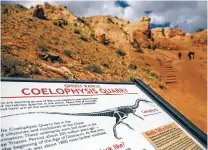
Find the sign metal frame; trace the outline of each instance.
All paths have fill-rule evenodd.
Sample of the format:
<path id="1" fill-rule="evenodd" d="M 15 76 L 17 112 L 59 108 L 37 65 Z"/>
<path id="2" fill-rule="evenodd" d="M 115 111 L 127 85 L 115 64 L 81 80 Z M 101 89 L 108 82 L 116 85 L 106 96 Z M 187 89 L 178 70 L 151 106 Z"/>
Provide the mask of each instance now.
<path id="1" fill-rule="evenodd" d="M 195 125 L 183 115 L 176 109 L 172 106 L 165 100 L 159 95 L 144 83 L 142 80 L 138 79 L 137 79 L 133 82 L 115 82 L 97 81 L 73 80 L 67 80 L 47 79 L 42 79 L 22 78 L 18 78 L 2 77 L 1 80 L 1 82 L 35 82 L 54 83 L 74 83 L 101 84 L 122 84 L 135 85 L 151 98 L 154 101 L 172 118 L 177 122 L 191 135 L 200 143 L 206 148 L 207 148 L 207 135 L 202 131 Z"/>

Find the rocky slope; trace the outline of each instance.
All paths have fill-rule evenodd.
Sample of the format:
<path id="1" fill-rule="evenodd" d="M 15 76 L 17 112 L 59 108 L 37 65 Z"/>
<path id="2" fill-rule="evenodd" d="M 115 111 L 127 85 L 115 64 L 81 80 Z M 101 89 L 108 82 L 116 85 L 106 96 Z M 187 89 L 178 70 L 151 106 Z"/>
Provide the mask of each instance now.
<path id="1" fill-rule="evenodd" d="M 198 33 L 187 34 L 178 28 L 173 29 L 167 28 L 150 28 L 150 18 L 145 16 L 136 22 L 130 22 L 116 17 L 108 16 L 98 16 L 82 18 L 76 16 L 64 7 L 56 5 L 47 4 L 43 6 L 46 19 L 44 20 L 32 17 L 35 8 L 29 9 L 25 8 L 20 5 L 1 5 L 2 14 L 1 31 L 2 42 L 1 49 L 1 64 L 2 72 L 1 76 L 39 78 L 52 78 L 61 79 L 84 80 L 124 81 L 130 81 L 136 78 L 140 78 L 170 102 L 174 106 L 201 128 L 206 133 L 206 117 L 203 116 L 206 114 L 206 61 L 207 31 L 203 31 Z M 168 59 L 172 60 L 174 68 L 178 77 L 178 84 L 165 84 L 163 62 Z M 193 104 L 188 110 L 180 105 L 179 101 L 181 94 L 187 103 Z M 190 62 L 187 58 L 188 51 L 194 51 L 196 55 L 195 59 Z M 183 60 L 179 61 L 177 57 L 177 52 L 181 52 Z M 194 114 L 202 117 L 194 117 L 190 110 L 197 113 Z M 200 90 L 196 91 L 194 87 L 197 84 Z M 201 109 L 199 111 L 196 107 Z"/>

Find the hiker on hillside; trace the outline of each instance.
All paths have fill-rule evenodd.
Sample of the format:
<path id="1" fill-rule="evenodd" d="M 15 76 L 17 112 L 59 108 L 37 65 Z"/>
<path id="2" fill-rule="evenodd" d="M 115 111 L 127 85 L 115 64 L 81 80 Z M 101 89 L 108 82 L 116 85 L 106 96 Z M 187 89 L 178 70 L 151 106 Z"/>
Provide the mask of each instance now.
<path id="1" fill-rule="evenodd" d="M 34 7 L 33 17 L 37 17 L 37 16 L 39 9 L 39 5 L 36 5 L 35 9 Z"/>
<path id="2" fill-rule="evenodd" d="M 44 11 L 41 5 L 36 5 L 36 6 L 33 13 L 33 17 L 36 17 L 40 19 L 46 19 L 44 15 Z"/>
<path id="3" fill-rule="evenodd" d="M 41 19 L 45 19 L 44 12 L 44 11 L 41 5 L 39 5 L 39 10 L 37 16 L 37 18 Z"/>
<path id="4" fill-rule="evenodd" d="M 182 54 L 179 52 L 178 55 L 179 59 L 181 59 Z"/>
<path id="5" fill-rule="evenodd" d="M 192 57 L 192 55 L 194 60 L 194 56 L 195 52 L 190 52 L 188 53 L 189 61 Z"/>

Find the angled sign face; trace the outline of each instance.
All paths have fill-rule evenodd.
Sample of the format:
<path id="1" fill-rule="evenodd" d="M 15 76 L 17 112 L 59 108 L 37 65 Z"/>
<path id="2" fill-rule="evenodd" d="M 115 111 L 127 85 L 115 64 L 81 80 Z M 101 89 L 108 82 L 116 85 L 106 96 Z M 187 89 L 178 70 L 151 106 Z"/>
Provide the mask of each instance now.
<path id="1" fill-rule="evenodd" d="M 13 150 L 17 149 L 32 150 L 58 150 L 56 149 L 66 150 L 70 149 L 79 150 L 156 150 L 154 149 L 165 150 L 170 149 L 179 150 L 183 149 L 192 150 L 206 149 L 206 135 L 157 95 L 142 82 L 138 80 L 134 83 L 89 82 L 59 81 L 40 80 L 8 79 L 4 78 L 1 82 L 1 148 L 5 150 Z"/>

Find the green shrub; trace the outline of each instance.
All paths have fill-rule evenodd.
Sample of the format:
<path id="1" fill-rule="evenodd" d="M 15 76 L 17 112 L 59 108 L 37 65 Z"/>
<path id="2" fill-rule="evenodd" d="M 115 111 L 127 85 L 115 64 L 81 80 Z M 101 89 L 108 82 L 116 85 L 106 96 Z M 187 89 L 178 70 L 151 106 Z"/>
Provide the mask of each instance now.
<path id="1" fill-rule="evenodd" d="M 82 23 L 83 24 L 84 24 L 89 27 L 89 23 L 83 19 L 79 17 L 78 18 L 78 22 Z"/>
<path id="2" fill-rule="evenodd" d="M 204 28 L 200 28 L 196 30 L 196 32 L 200 32 L 206 30 Z"/>
<path id="3" fill-rule="evenodd" d="M 65 9 L 67 9 L 67 6 L 64 6 Z"/>
<path id="4" fill-rule="evenodd" d="M 78 21 L 84 24 L 86 23 L 86 21 L 79 17 L 78 18 L 77 17 Z"/>
<path id="5" fill-rule="evenodd" d="M 95 38 L 95 34 L 92 32 L 91 31 L 90 36 L 93 40 Z"/>
<path id="6" fill-rule="evenodd" d="M 137 68 L 138 67 L 134 64 L 130 64 L 128 67 L 130 68 L 128 69 L 136 70 Z"/>
<path id="7" fill-rule="evenodd" d="M 151 71 L 150 68 L 149 68 L 142 69 L 148 73 L 152 72 Z"/>
<path id="8" fill-rule="evenodd" d="M 72 51 L 70 50 L 64 50 L 64 55 L 69 56 L 67 57 L 72 57 Z"/>
<path id="9" fill-rule="evenodd" d="M 151 77 L 153 77 L 157 79 L 159 78 L 159 75 L 155 72 L 151 71 L 150 73 Z"/>
<path id="10" fill-rule="evenodd" d="M 101 67 L 99 65 L 93 64 L 89 64 L 84 68 L 87 70 L 91 72 L 93 72 L 101 74 L 102 72 Z"/>
<path id="11" fill-rule="evenodd" d="M 65 19 L 61 18 L 63 19 L 58 19 L 53 21 L 53 24 L 59 27 L 63 28 L 63 27 L 68 25 L 68 23 Z"/>
<path id="12" fill-rule="evenodd" d="M 30 74 L 34 74 L 41 75 L 41 73 L 39 69 L 38 70 L 37 66 L 34 66 L 32 69 L 31 67 Z"/>
<path id="13" fill-rule="evenodd" d="M 145 52 L 140 48 L 138 48 L 137 47 L 136 52 L 143 53 Z"/>
<path id="14" fill-rule="evenodd" d="M 28 74 L 27 74 L 22 70 L 23 68 L 19 66 L 26 66 L 22 60 L 15 56 L 14 56 L 7 54 L 3 54 L 2 52 L 1 61 L 1 76 L 6 77 L 28 77 Z"/>
<path id="15" fill-rule="evenodd" d="M 107 18 L 108 23 L 113 23 L 114 25 L 114 23 L 111 18 Z"/>
<path id="16" fill-rule="evenodd" d="M 165 36 L 164 28 L 162 28 L 162 35 Z"/>
<path id="17" fill-rule="evenodd" d="M 3 26 L 2 29 L 6 31 L 8 28 L 8 26 Z"/>
<path id="18" fill-rule="evenodd" d="M 126 53 L 119 49 L 115 51 L 117 52 L 116 53 L 120 56 L 125 56 L 126 54 Z"/>
<path id="19" fill-rule="evenodd" d="M 78 29 L 74 29 L 74 33 L 79 34 L 81 34 L 81 31 Z"/>
<path id="20" fill-rule="evenodd" d="M 48 52 L 48 46 L 43 42 L 42 41 L 39 45 L 39 47 L 42 53 L 43 52 Z"/>
<path id="21" fill-rule="evenodd" d="M 103 63 L 102 66 L 106 68 L 110 68 L 109 67 L 108 63 Z"/>
<path id="22" fill-rule="evenodd" d="M 155 46 L 154 44 L 151 48 L 152 50 L 156 50 L 157 48 L 156 44 Z"/>
<path id="23" fill-rule="evenodd" d="M 134 76 L 132 75 L 128 77 L 128 79 L 129 81 L 134 82 L 137 78 Z"/>
<path id="24" fill-rule="evenodd" d="M 11 49 L 10 47 L 3 45 L 1 45 L 1 52 L 5 52 L 9 53 Z"/>
<path id="25" fill-rule="evenodd" d="M 74 26 L 77 27 L 77 23 L 74 23 Z"/>
<path id="26" fill-rule="evenodd" d="M 86 37 L 82 35 L 80 35 L 79 39 L 80 39 L 86 42 L 88 41 L 87 37 Z"/>

